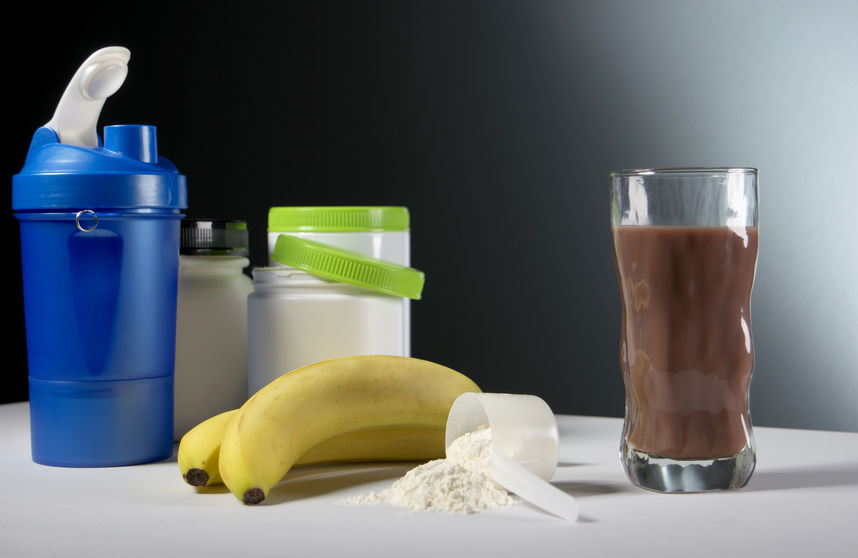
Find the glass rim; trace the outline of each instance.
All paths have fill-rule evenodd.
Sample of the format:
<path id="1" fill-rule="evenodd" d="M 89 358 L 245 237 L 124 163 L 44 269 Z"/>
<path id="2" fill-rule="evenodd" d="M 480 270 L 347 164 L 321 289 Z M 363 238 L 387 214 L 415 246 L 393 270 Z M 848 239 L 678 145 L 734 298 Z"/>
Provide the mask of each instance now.
<path id="1" fill-rule="evenodd" d="M 710 166 L 712 167 L 674 167 L 652 168 L 625 169 L 611 172 L 610 177 L 637 176 L 666 175 L 695 175 L 719 173 L 728 174 L 757 175 L 758 169 L 754 167 Z"/>

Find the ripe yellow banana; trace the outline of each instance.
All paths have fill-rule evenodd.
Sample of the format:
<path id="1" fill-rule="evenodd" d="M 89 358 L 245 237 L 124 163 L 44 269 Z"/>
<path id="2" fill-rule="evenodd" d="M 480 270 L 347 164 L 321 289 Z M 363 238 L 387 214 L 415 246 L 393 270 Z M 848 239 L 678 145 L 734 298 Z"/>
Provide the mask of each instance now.
<path id="1" fill-rule="evenodd" d="M 303 465 L 327 463 L 405 461 L 423 461 L 445 457 L 445 436 L 446 432 L 444 428 L 406 427 L 384 427 L 345 433 L 323 441 L 307 451 L 296 461 L 294 465 Z"/>
<path id="2" fill-rule="evenodd" d="M 232 410 L 219 414 L 200 423 L 183 436 L 179 444 L 177 459 L 178 464 L 183 477 L 188 484 L 198 487 L 211 486 L 221 482 L 218 466 L 222 435 L 227 425 L 238 410 Z"/>
<path id="3" fill-rule="evenodd" d="M 421 461 L 443 458 L 445 454 L 445 430 L 441 428 L 401 427 L 377 428 L 342 434 L 324 441 L 307 451 L 296 461 L 295 465 L 303 465 L 325 463 L 403 461 Z M 220 414 L 197 425 L 180 440 L 177 460 L 183 477 L 188 484 L 198 487 L 213 486 L 222 483 L 218 468 L 221 439 L 228 423 L 237 410 Z"/>
<path id="4" fill-rule="evenodd" d="M 234 495 L 246 504 L 260 503 L 303 454 L 325 440 L 347 433 L 370 429 L 397 427 L 417 427 L 443 429 L 453 402 L 461 393 L 482 391 L 473 381 L 458 372 L 438 364 L 410 357 L 382 356 L 356 356 L 323 361 L 284 374 L 253 395 L 230 420 L 223 435 L 219 457 L 219 475 Z"/>

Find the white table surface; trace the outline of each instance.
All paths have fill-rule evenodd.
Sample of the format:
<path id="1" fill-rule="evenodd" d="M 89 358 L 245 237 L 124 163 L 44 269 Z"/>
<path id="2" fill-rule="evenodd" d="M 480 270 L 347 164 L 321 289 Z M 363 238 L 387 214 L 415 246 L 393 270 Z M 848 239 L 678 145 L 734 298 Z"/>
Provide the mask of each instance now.
<path id="1" fill-rule="evenodd" d="M 721 493 L 663 495 L 639 489 L 628 482 L 617 459 L 621 419 L 558 415 L 561 438 L 560 461 L 553 483 L 579 500 L 582 518 L 573 524 L 559 520 L 525 504 L 468 515 L 414 512 L 386 506 L 352 507 L 340 504 L 341 498 L 386 488 L 415 464 L 320 466 L 293 469 L 261 506 L 245 506 L 222 489 L 200 494 L 182 481 L 175 459 L 141 466 L 92 469 L 55 468 L 34 464 L 30 458 L 28 404 L 0 405 L 0 557 L 53 556 L 119 557 L 222 556 L 335 557 L 512 556 L 643 556 L 858 557 L 858 434 L 756 427 L 758 463 L 755 475 L 745 489 Z"/>

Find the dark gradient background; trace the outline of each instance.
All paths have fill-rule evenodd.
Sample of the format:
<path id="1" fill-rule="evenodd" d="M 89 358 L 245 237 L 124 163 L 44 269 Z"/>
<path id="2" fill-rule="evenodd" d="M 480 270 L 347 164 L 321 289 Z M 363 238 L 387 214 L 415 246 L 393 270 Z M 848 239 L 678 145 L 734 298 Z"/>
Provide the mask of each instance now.
<path id="1" fill-rule="evenodd" d="M 412 304 L 413 355 L 440 362 L 472 376 L 485 390 L 538 394 L 558 413 L 622 416 L 623 391 L 618 364 L 620 310 L 608 223 L 608 172 L 620 168 L 701 165 L 755 166 L 761 170 L 760 252 L 752 315 L 757 359 L 751 394 L 755 424 L 858 431 L 858 224 L 858 2 L 613 0 L 580 2 L 415 2 L 177 3 L 165 6 L 87 2 L 59 15 L 33 2 L 8 22 L 19 33 L 4 33 L 7 109 L 4 162 L 7 180 L 21 168 L 33 130 L 49 120 L 67 82 L 90 52 L 113 43 L 130 48 L 132 56 L 125 86 L 107 101 L 99 125 L 137 123 L 158 126 L 160 152 L 188 176 L 190 216 L 246 218 L 250 223 L 252 264 L 264 265 L 266 216 L 269 206 L 311 204 L 402 204 L 412 211 L 412 264 L 428 274 L 423 300 Z M 26 400 L 26 360 L 17 224 L 8 206 L 8 361 L 0 389 L 1 401 Z"/>

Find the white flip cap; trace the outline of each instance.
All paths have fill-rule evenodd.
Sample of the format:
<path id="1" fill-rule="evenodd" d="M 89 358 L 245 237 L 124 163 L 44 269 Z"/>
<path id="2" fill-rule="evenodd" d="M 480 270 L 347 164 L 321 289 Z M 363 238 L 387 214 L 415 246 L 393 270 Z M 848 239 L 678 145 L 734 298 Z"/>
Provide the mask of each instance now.
<path id="1" fill-rule="evenodd" d="M 557 467 L 558 453 L 558 430 L 554 414 L 545 401 L 533 395 L 493 393 L 465 393 L 457 398 L 451 408 L 447 421 L 445 447 L 449 447 L 453 440 L 484 425 L 489 425 L 492 435 L 492 457 L 491 476 L 497 483 L 526 501 L 561 518 L 574 521 L 578 518 L 579 506 L 574 498 L 549 483 Z"/>
<path id="2" fill-rule="evenodd" d="M 130 59 L 130 50 L 120 46 L 113 46 L 100 49 L 91 54 L 78 69 L 68 84 L 51 120 L 44 125 L 55 131 L 61 143 L 73 145 L 97 147 L 99 144 L 96 127 L 105 99 L 115 93 L 123 84 L 128 72 L 127 65 Z"/>

